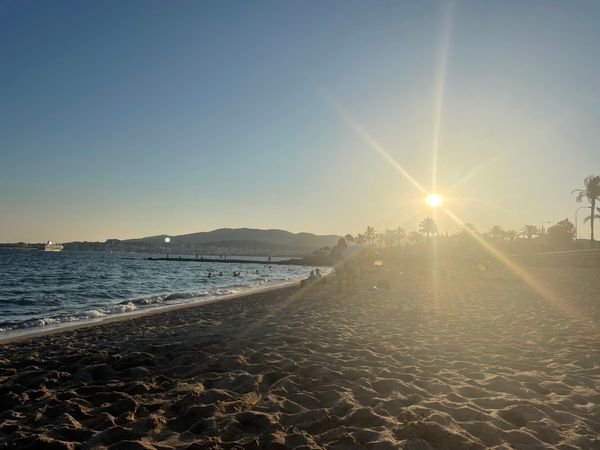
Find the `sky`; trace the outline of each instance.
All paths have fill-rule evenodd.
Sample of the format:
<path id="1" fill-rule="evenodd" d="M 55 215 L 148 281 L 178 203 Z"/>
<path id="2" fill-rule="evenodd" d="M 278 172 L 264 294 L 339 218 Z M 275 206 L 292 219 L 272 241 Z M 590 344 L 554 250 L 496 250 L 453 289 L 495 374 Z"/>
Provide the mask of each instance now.
<path id="1" fill-rule="evenodd" d="M 585 176 L 600 173 L 600 26 L 600 2 L 565 1 L 426 1 L 228 1 L 0 1 L 0 242 L 99 240 L 204 231 L 222 227 L 277 228 L 326 234 L 360 233 L 365 227 L 415 229 L 422 218 L 434 214 L 442 232 L 455 232 L 459 225 L 440 209 L 433 212 L 422 200 L 433 189 L 446 197 L 444 208 L 483 231 L 497 223 L 507 229 L 574 218 L 577 205 L 571 190 L 582 187 Z M 579 211 L 580 236 L 589 236 L 589 227 L 581 222 L 585 211 Z"/>

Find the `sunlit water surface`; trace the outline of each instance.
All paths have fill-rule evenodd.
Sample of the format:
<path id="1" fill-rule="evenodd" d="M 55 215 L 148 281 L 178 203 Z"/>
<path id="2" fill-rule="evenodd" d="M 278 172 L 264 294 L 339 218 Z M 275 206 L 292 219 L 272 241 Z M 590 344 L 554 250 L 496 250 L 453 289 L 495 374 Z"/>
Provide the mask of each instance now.
<path id="1" fill-rule="evenodd" d="M 149 254 L 51 252 L 33 251 L 0 250 L 0 336 L 8 336 L 53 327 L 170 305 L 202 301 L 306 278 L 312 267 L 277 265 L 271 265 L 265 259 L 264 264 L 242 263 L 221 263 L 170 261 L 148 261 Z M 240 272 L 240 276 L 233 276 L 233 272 Z M 209 272 L 218 276 L 208 277 Z"/>

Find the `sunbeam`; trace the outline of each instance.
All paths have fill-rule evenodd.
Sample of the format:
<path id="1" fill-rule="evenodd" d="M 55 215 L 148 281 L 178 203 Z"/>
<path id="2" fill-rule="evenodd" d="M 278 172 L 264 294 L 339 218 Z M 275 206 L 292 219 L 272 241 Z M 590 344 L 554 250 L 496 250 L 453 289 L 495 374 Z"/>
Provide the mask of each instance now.
<path id="1" fill-rule="evenodd" d="M 573 309 L 555 293 L 541 283 L 525 269 L 492 245 L 468 227 L 464 227 L 463 229 L 485 250 L 538 294 L 541 298 L 549 303 L 558 310 L 571 317 L 580 320 L 586 320 L 583 316 Z M 451 211 L 447 208 L 444 208 L 444 212 L 461 227 L 465 223 L 460 219 Z"/>
<path id="2" fill-rule="evenodd" d="M 351 127 L 371 149 L 375 151 L 389 163 L 409 181 L 414 186 L 422 192 L 426 192 L 426 189 L 400 165 L 378 141 L 359 123 L 346 111 L 338 105 L 334 105 L 339 114 L 349 123 Z"/>
<path id="3" fill-rule="evenodd" d="M 449 49 L 450 45 L 454 10 L 454 2 L 448 2 L 444 7 L 442 17 L 442 25 L 439 62 L 437 69 L 437 76 L 435 84 L 435 97 L 434 118 L 432 150 L 432 191 L 435 192 L 437 185 L 437 167 L 440 139 L 440 133 L 443 111 L 444 96 Z"/>
<path id="4" fill-rule="evenodd" d="M 512 145 L 510 149 L 506 149 L 494 150 L 497 154 L 475 166 L 465 175 L 455 182 L 448 188 L 448 192 L 452 192 L 458 187 L 471 179 L 485 168 L 493 165 L 499 161 L 518 154 L 523 151 L 529 150 L 536 145 L 536 141 L 546 137 L 549 133 L 570 120 L 577 113 L 574 111 L 566 111 L 560 115 L 560 117 L 550 122 L 544 123 L 545 125 L 534 131 L 528 130 L 526 137 L 520 139 Z"/>
<path id="5" fill-rule="evenodd" d="M 502 155 L 497 155 L 484 161 L 473 168 L 464 176 L 462 177 L 448 188 L 448 192 L 451 192 L 459 186 L 472 178 L 485 167 L 492 165 L 502 159 L 506 157 L 506 154 L 500 154 Z"/>

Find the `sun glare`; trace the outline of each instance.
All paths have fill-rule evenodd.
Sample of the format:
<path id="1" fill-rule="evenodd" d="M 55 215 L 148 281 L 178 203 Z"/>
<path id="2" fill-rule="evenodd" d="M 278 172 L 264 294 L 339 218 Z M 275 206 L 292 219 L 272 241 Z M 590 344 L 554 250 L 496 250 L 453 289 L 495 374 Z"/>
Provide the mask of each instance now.
<path id="1" fill-rule="evenodd" d="M 427 196 L 425 200 L 428 205 L 432 207 L 436 207 L 440 206 L 443 202 L 443 197 L 440 195 L 436 193 L 432 193 Z"/>

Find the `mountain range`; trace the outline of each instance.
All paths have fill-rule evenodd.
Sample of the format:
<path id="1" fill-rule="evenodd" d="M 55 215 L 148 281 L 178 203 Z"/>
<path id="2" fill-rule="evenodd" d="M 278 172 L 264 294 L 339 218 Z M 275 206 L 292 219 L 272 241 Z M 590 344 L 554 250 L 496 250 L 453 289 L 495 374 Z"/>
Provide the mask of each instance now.
<path id="1" fill-rule="evenodd" d="M 225 254 L 234 255 L 299 256 L 310 255 L 313 251 L 328 246 L 334 246 L 340 237 L 336 235 L 318 235 L 311 233 L 292 233 L 288 231 L 277 229 L 266 230 L 246 228 L 223 228 L 210 231 L 177 235 L 168 235 L 164 234 L 133 239 L 109 239 L 104 242 L 97 242 L 79 241 L 63 243 L 65 251 L 109 251 L 186 254 L 221 255 Z M 36 248 L 43 249 L 44 244 L 40 243 L 36 244 L 15 243 L 17 244 L 0 244 L 0 247 L 29 248 Z M 168 237 L 170 242 L 165 242 Z"/>
<path id="2" fill-rule="evenodd" d="M 199 232 L 174 236 L 164 235 L 159 235 L 135 239 L 126 240 L 123 242 L 133 243 L 135 242 L 161 244 L 165 242 L 165 238 L 169 238 L 171 244 L 184 244 L 193 245 L 231 242 L 236 241 L 238 244 L 244 241 L 258 242 L 280 246 L 291 247 L 308 250 L 315 250 L 322 247 L 335 245 L 340 237 L 336 235 L 318 235 L 304 232 L 298 233 L 292 233 L 288 231 L 277 229 L 271 229 L 267 230 L 244 228 L 223 228 L 205 232 Z"/>

